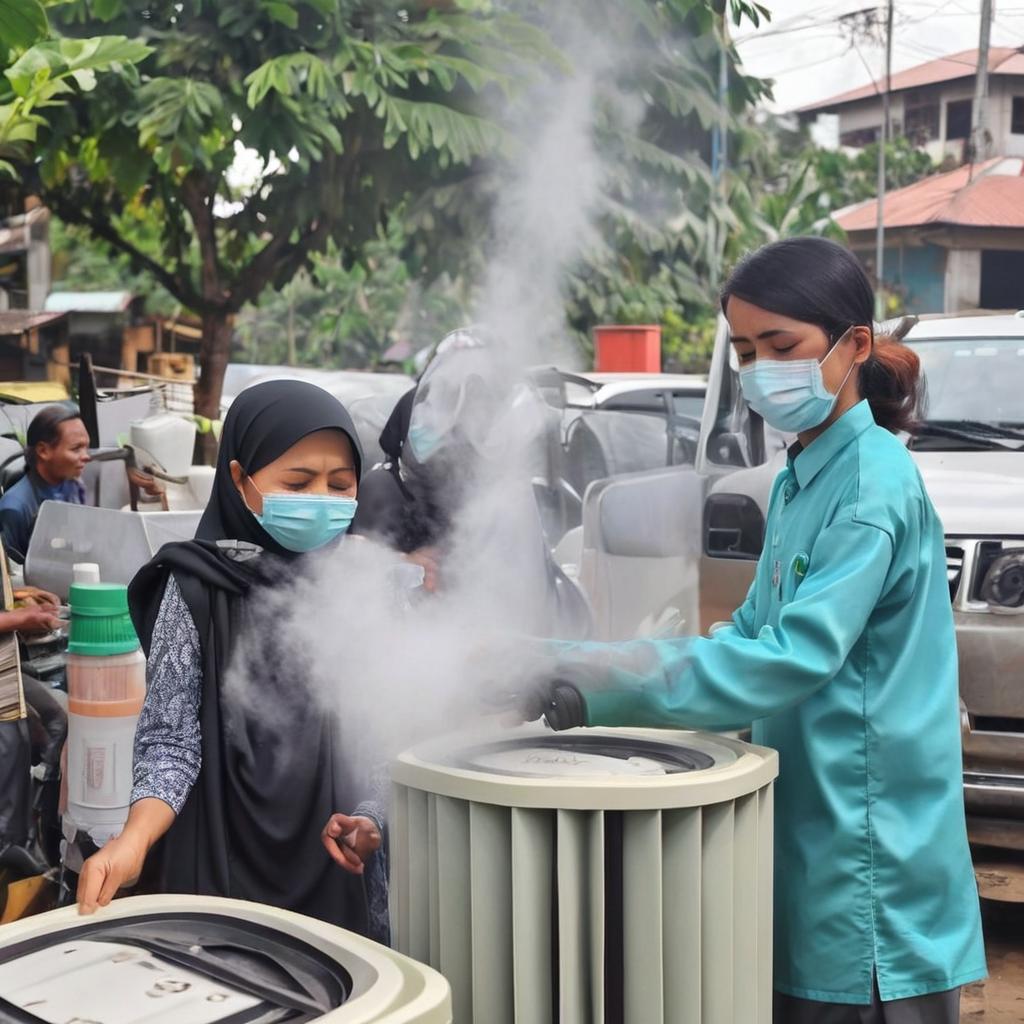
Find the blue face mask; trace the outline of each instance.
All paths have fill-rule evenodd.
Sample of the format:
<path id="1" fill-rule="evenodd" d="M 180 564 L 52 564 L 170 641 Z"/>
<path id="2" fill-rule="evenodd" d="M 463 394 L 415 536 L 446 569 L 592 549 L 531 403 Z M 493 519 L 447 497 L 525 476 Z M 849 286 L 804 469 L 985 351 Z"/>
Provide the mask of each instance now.
<path id="1" fill-rule="evenodd" d="M 443 438 L 428 426 L 416 424 L 410 426 L 407 436 L 407 441 L 415 460 L 423 465 L 440 448 Z"/>
<path id="2" fill-rule="evenodd" d="M 820 363 L 816 359 L 798 360 L 757 360 L 753 365 L 740 369 L 740 383 L 744 397 L 752 409 L 756 412 L 771 426 L 783 433 L 798 433 L 815 428 L 827 420 L 834 410 L 838 397 L 826 388 L 820 368 L 845 339 L 845 334 Z M 840 392 L 854 369 L 852 364 L 839 390 Z"/>
<path id="3" fill-rule="evenodd" d="M 252 513 L 256 520 L 272 539 L 289 551 L 303 553 L 321 548 L 348 530 L 355 515 L 358 503 L 355 498 L 326 495 L 307 495 L 295 493 L 272 493 L 264 495 L 260 492 L 263 497 L 263 514 Z"/>

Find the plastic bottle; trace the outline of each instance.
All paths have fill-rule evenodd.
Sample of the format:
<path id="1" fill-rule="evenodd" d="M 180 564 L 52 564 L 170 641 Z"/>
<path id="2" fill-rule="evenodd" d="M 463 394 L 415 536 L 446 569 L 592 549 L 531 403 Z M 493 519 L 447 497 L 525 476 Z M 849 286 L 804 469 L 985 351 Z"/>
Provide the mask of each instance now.
<path id="1" fill-rule="evenodd" d="M 145 695 L 145 659 L 128 613 L 127 588 L 121 584 L 77 583 L 70 587 L 71 623 L 68 656 L 69 733 L 67 770 L 68 792 L 67 816 L 76 827 L 86 832 L 97 846 L 119 833 L 127 817 L 130 802 L 134 733 Z"/>

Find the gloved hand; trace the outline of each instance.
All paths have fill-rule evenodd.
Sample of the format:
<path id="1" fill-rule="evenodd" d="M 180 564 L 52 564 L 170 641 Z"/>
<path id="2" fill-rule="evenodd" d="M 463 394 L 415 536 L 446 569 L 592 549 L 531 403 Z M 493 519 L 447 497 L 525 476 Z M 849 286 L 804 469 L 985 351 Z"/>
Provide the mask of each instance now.
<path id="1" fill-rule="evenodd" d="M 543 717 L 551 729 L 558 731 L 585 726 L 586 722 L 585 704 L 581 693 L 575 686 L 563 680 L 555 680 L 536 687 L 526 696 L 521 706 L 525 721 L 531 721 Z"/>

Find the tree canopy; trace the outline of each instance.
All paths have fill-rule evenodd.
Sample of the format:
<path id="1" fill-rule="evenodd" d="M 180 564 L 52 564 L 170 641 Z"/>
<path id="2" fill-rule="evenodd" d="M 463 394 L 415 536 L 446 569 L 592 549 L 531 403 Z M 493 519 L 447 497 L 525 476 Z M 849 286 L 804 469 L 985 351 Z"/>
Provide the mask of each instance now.
<path id="1" fill-rule="evenodd" d="M 65 0 L 49 9 L 57 29 L 5 73 L 17 91 L 51 90 L 52 106 L 31 108 L 35 132 L 12 161 L 26 188 L 40 194 L 71 232 L 86 231 L 204 321 L 198 411 L 215 416 L 236 317 L 265 297 L 284 293 L 300 271 L 314 294 L 345 288 L 357 307 L 366 297 L 366 280 L 380 277 L 397 243 L 404 268 L 375 294 L 393 300 L 406 287 L 427 291 L 440 274 L 466 283 L 478 275 L 494 202 L 521 167 L 506 114 L 545 77 L 572 76 L 574 55 L 549 4 L 522 0 L 500 5 L 482 0 Z M 742 75 L 725 30 L 726 20 L 761 19 L 767 11 L 745 0 L 570 0 L 557 8 L 587 22 L 625 27 L 614 41 L 623 51 L 601 93 L 593 131 L 611 172 L 602 183 L 599 238 L 573 266 L 567 283 L 568 323 L 584 339 L 592 323 L 631 311 L 662 321 L 671 310 L 704 300 L 736 218 L 710 167 L 710 132 L 719 121 L 731 124 L 765 92 L 765 84 Z M 388 337 L 364 312 L 357 357 L 373 361 Z M 355 320 L 341 316 L 333 321 L 331 359 Z M 22 0 L 0 0 L 0 13 Z M 718 88 L 724 60 L 726 91 Z"/>
<path id="2" fill-rule="evenodd" d="M 34 156 L 34 147 L 48 126 L 47 117 L 58 108 L 94 90 L 98 74 L 109 73 L 131 84 L 139 83 L 133 66 L 153 51 L 141 41 L 115 35 L 103 35 L 82 39 L 52 38 L 45 6 L 38 0 L 0 0 L 0 58 L 4 76 L 0 83 L 0 177 L 17 177 L 16 163 L 30 162 Z"/>

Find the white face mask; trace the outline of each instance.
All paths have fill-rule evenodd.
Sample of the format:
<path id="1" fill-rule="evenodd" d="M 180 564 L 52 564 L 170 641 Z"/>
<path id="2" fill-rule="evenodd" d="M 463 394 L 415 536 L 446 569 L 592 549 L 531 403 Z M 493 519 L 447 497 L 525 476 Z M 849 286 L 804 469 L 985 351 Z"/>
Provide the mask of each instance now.
<path id="1" fill-rule="evenodd" d="M 856 365 L 852 363 L 837 392 L 830 392 L 824 382 L 821 367 L 850 335 L 851 326 L 836 343 L 821 362 L 815 359 L 795 360 L 758 360 L 752 365 L 740 370 L 741 389 L 749 405 L 771 426 L 784 433 L 798 433 L 815 428 L 827 420 L 834 410 L 839 395 Z"/>

